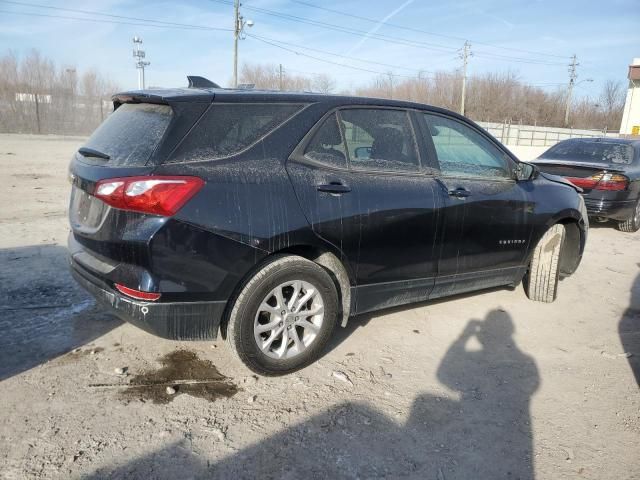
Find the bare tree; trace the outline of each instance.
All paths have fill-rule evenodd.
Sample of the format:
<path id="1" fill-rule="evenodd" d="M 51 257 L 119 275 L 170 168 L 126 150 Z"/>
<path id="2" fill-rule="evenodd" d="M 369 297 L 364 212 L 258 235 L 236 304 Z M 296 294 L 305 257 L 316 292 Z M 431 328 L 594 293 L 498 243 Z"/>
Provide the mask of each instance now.
<path id="1" fill-rule="evenodd" d="M 335 83 L 333 79 L 329 75 L 325 74 L 319 74 L 314 77 L 311 83 L 311 87 L 312 91 L 327 94 L 332 92 L 335 88 Z"/>
<path id="2" fill-rule="evenodd" d="M 116 85 L 97 72 L 89 71 L 79 77 L 76 67 L 67 65 L 58 67 L 49 59 L 45 58 L 37 50 L 32 50 L 22 59 L 10 52 L 0 58 L 0 106 L 2 110 L 0 117 L 0 131 L 7 132 L 81 134 L 91 133 L 104 118 L 110 109 L 104 101 L 119 89 Z"/>

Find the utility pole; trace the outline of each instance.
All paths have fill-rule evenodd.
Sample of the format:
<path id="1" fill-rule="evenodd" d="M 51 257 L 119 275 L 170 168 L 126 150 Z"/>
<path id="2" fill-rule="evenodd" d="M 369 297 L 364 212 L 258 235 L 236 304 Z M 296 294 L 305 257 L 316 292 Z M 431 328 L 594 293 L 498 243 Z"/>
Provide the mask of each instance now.
<path id="1" fill-rule="evenodd" d="M 465 108 L 466 86 L 467 74 L 468 58 L 472 55 L 470 50 L 471 44 L 467 41 L 465 41 L 462 52 L 461 57 L 463 61 L 462 80 L 461 102 L 460 109 L 460 114 L 463 115 L 465 114 Z"/>
<path id="2" fill-rule="evenodd" d="M 255 23 L 251 20 L 245 21 L 240 12 L 240 7 L 241 5 L 240 0 L 234 0 L 234 41 L 233 64 L 233 87 L 237 89 L 238 83 L 238 41 L 244 38 L 242 35 L 245 26 L 252 27 Z"/>
<path id="3" fill-rule="evenodd" d="M 279 90 L 282 91 L 283 89 L 283 68 L 282 64 L 279 64 Z"/>
<path id="4" fill-rule="evenodd" d="M 145 56 L 145 51 L 140 48 L 143 42 L 141 38 L 136 35 L 133 39 L 134 48 L 133 49 L 133 56 L 136 60 L 135 66 L 138 71 L 138 89 L 145 89 L 145 67 L 151 64 L 149 62 L 144 60 Z"/>
<path id="5" fill-rule="evenodd" d="M 241 19 L 239 10 L 240 6 L 240 0 L 234 0 L 234 43 L 233 66 L 233 87 L 237 89 L 238 81 L 237 69 L 238 57 L 238 42 L 240 34 L 240 27 Z"/>
<path id="6" fill-rule="evenodd" d="M 575 53 L 572 57 L 572 60 L 568 70 L 569 72 L 569 82 L 567 90 L 565 110 L 564 125 L 566 128 L 569 124 L 569 115 L 570 111 L 572 94 L 575 83 L 577 76 L 576 67 L 579 66 Z"/>

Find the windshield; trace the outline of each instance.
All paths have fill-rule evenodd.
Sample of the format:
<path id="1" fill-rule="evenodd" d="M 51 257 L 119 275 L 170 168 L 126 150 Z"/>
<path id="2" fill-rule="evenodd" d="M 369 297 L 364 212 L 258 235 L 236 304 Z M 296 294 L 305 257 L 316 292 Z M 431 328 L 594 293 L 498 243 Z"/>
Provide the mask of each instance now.
<path id="1" fill-rule="evenodd" d="M 102 123 L 79 151 L 84 157 L 83 161 L 114 166 L 144 166 L 160 142 L 171 120 L 172 110 L 169 105 L 163 105 L 140 103 L 142 104 L 123 104 Z M 99 154 L 103 154 L 101 159 Z"/>
<path id="2" fill-rule="evenodd" d="M 559 143 L 545 152 L 540 158 L 555 159 L 561 159 L 579 162 L 594 162 L 607 163 L 628 164 L 632 163 L 634 152 L 633 147 L 629 145 L 619 143 L 595 141 L 569 141 Z"/>

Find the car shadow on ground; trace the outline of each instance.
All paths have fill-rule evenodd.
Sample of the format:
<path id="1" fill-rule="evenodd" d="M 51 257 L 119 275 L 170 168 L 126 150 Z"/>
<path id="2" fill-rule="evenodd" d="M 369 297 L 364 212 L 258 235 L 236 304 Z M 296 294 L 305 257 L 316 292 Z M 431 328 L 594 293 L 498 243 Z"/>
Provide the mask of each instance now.
<path id="1" fill-rule="evenodd" d="M 519 349 L 513 338 L 514 324 L 508 312 L 494 310 L 483 319 L 470 320 L 440 362 L 437 373 L 440 382 L 455 393 L 449 398 L 424 392 L 416 397 L 405 420 L 398 420 L 374 406 L 358 402 L 340 403 L 323 412 L 215 463 L 191 447 L 188 442 L 178 442 L 121 466 L 104 467 L 94 471 L 90 478 L 271 478 L 286 479 L 309 478 L 390 478 L 469 479 L 508 478 L 525 480 L 534 478 L 530 401 L 539 384 L 538 370 L 533 359 Z M 386 410 L 395 411 L 391 400 Z"/>
<path id="2" fill-rule="evenodd" d="M 619 324 L 619 334 L 624 353 L 627 355 L 628 361 L 636 380 L 636 382 L 640 387 L 640 274 L 638 274 L 631 288 L 631 292 L 629 305 L 621 317 Z"/>
<path id="3" fill-rule="evenodd" d="M 76 285 L 69 272 L 66 249 L 57 245 L 38 245 L 0 250 L 0 332 L 0 381 L 37 366 L 67 352 L 91 342 L 121 324 L 115 317 L 100 312 L 93 299 Z"/>

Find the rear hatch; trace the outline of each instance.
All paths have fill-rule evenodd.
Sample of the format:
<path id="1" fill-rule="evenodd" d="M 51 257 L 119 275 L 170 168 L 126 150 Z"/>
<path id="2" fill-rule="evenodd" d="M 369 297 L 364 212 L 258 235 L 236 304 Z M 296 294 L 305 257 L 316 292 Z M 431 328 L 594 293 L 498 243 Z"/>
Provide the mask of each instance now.
<path id="1" fill-rule="evenodd" d="M 128 97 L 128 103 L 116 103 L 116 109 L 91 136 L 72 158 L 69 174 L 72 185 L 69 213 L 72 236 L 69 243 L 72 256 L 78 255 L 79 260 L 86 259 L 89 252 L 93 257 L 89 266 L 101 273 L 122 262 L 140 265 L 148 264 L 148 245 L 155 232 L 166 222 L 166 215 L 140 210 L 120 208 L 116 200 L 100 194 L 117 193 L 117 188 L 126 188 L 131 177 L 144 181 L 171 152 L 211 102 L 178 102 L 174 104 L 144 102 Z M 121 198 L 127 196 L 121 191 Z M 124 179 L 125 183 L 116 181 Z"/>
<path id="2" fill-rule="evenodd" d="M 105 178 L 147 174 L 153 169 L 153 165 L 147 166 L 149 159 L 160 143 L 171 121 L 172 111 L 170 105 L 141 104 L 122 104 L 93 134 L 74 156 L 71 166 L 72 191 L 69 212 L 69 218 L 72 229 L 89 236 L 95 233 L 103 221 L 109 208 L 107 204 L 93 196 L 96 182 Z"/>

